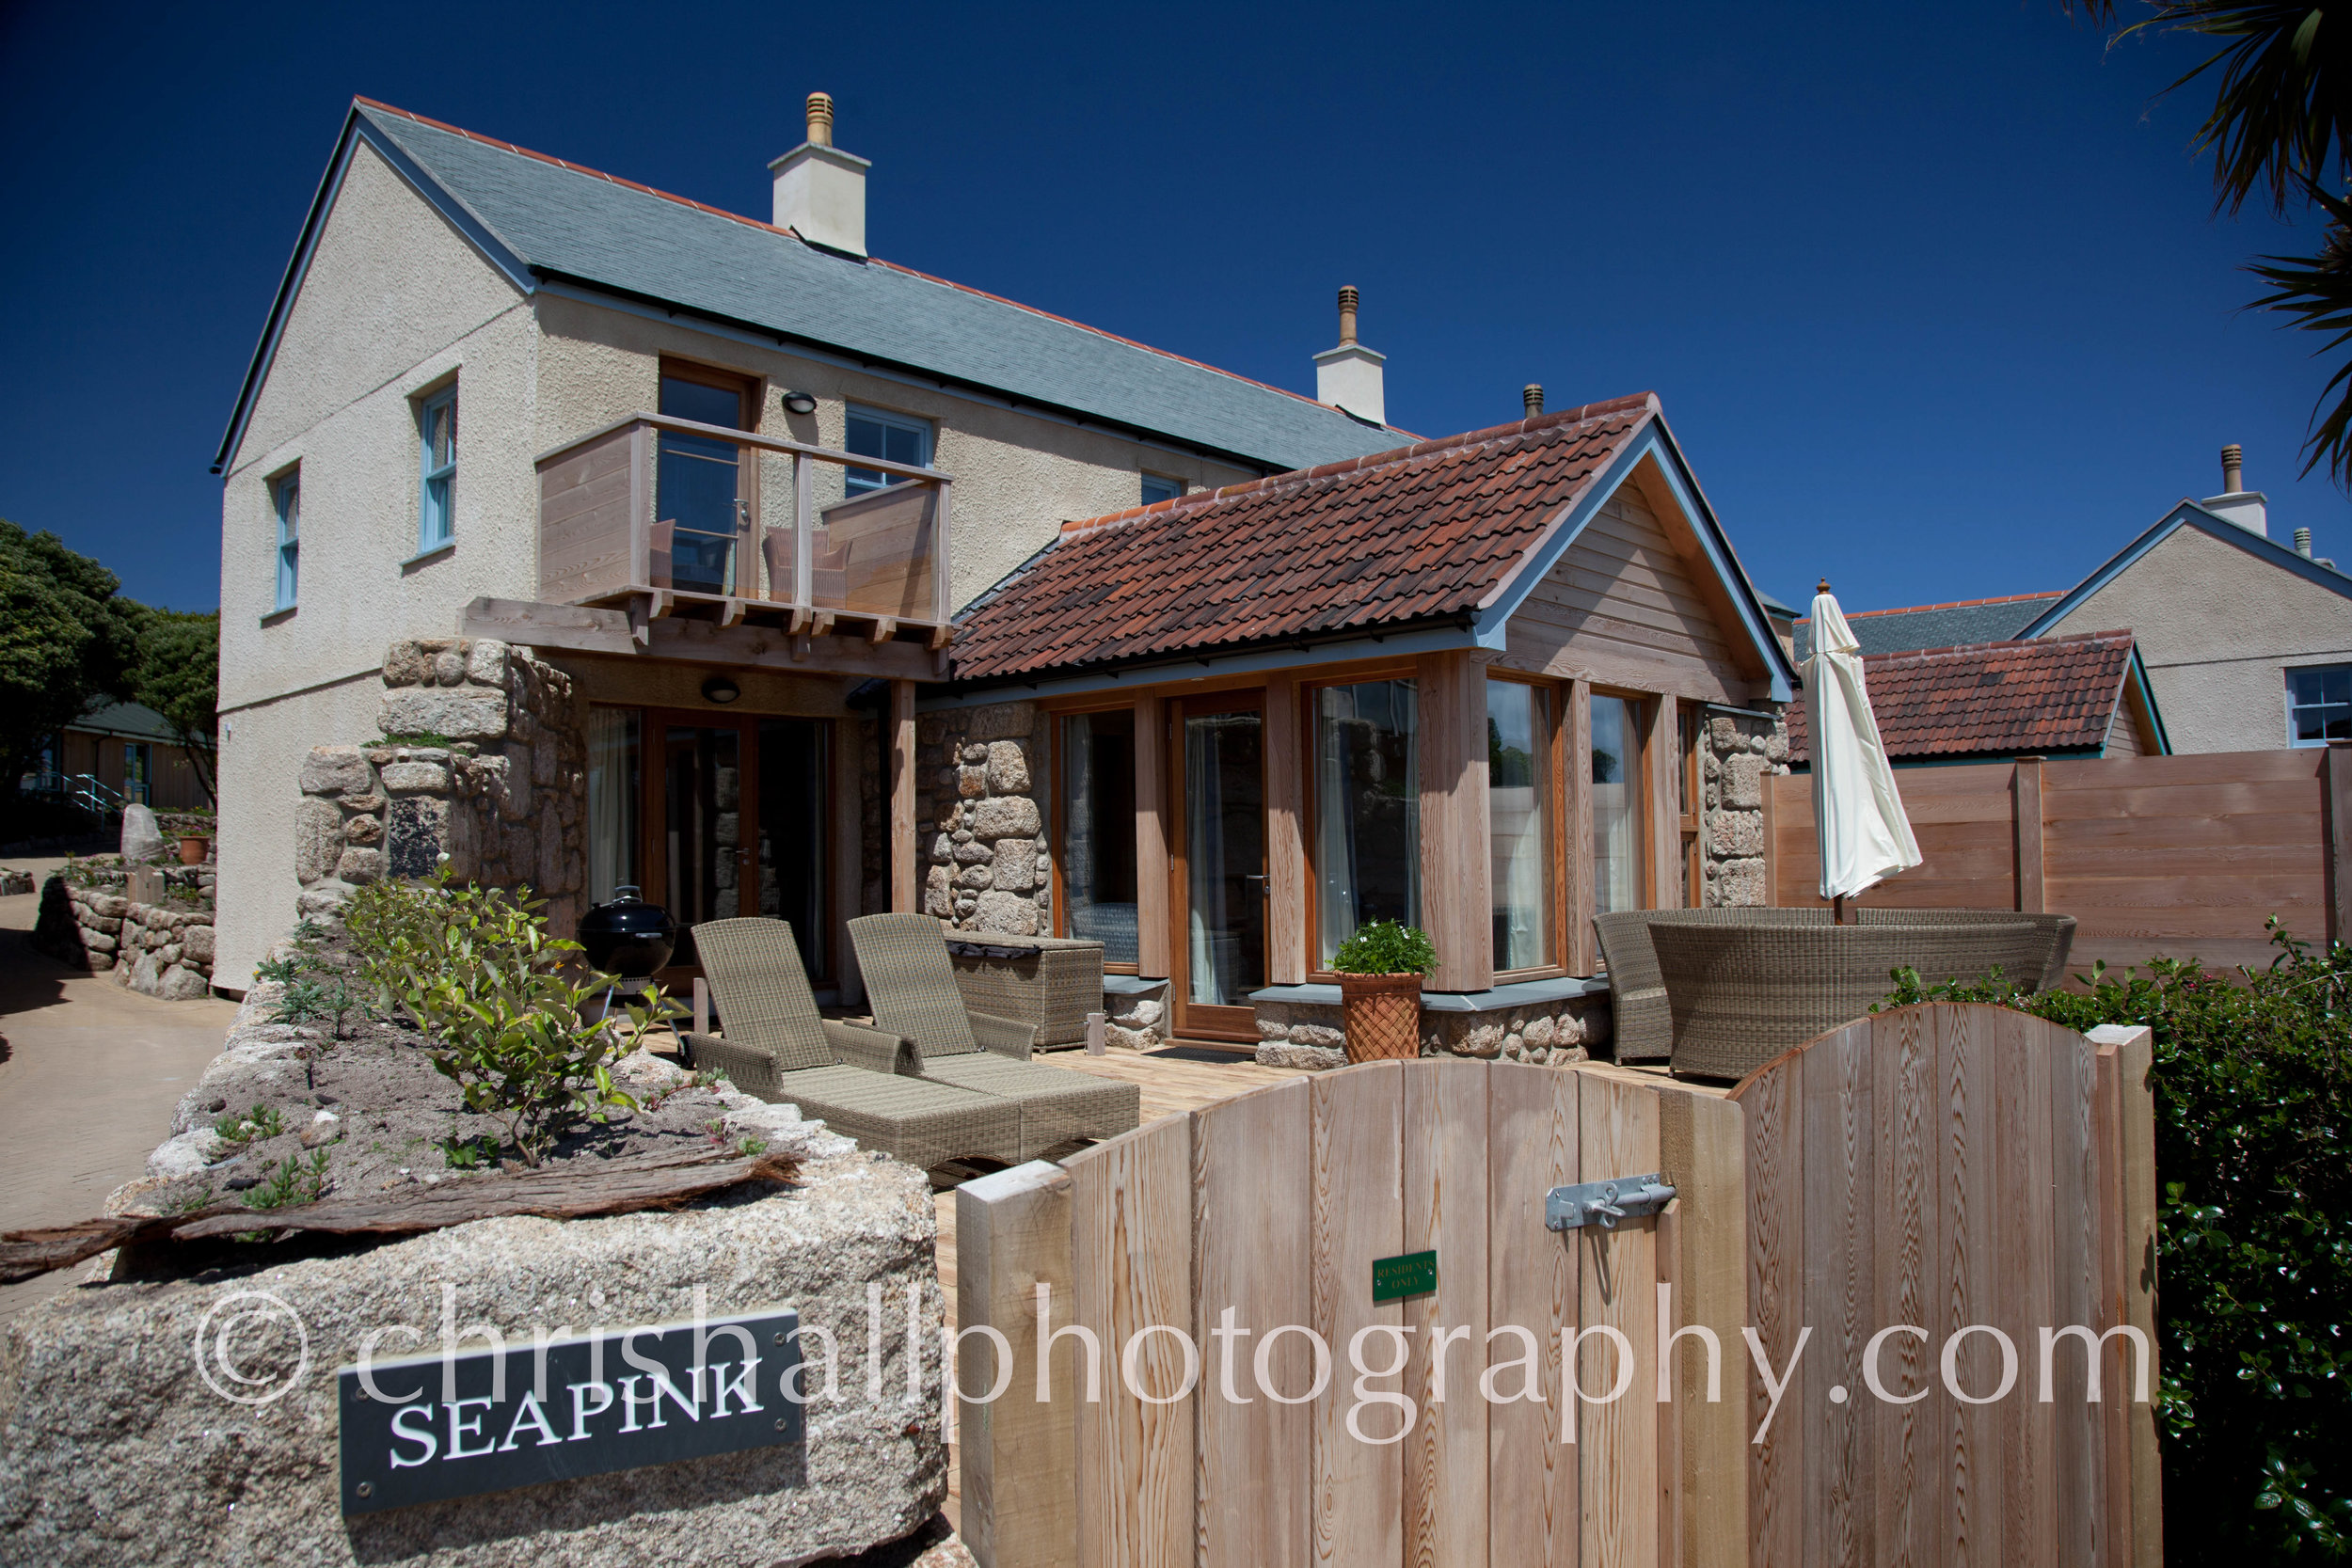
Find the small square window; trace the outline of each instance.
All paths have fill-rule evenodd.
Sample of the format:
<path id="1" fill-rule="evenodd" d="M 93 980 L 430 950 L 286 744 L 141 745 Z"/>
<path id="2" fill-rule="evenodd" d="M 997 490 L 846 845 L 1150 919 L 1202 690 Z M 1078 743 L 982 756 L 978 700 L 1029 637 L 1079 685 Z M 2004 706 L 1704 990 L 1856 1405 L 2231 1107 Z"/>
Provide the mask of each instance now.
<path id="1" fill-rule="evenodd" d="M 1147 506 L 1178 498 L 1185 493 L 1184 481 L 1146 471 L 1141 476 L 1141 504 Z"/>
<path id="2" fill-rule="evenodd" d="M 453 533 L 453 487 L 456 464 L 457 398 L 454 385 L 421 400 L 417 408 L 421 440 L 421 511 L 419 549 L 421 553 L 449 543 Z"/>
<path id="3" fill-rule="evenodd" d="M 2319 747 L 2335 740 L 2352 740 L 2352 666 L 2333 666 L 2287 671 L 2289 735 L 2291 747 Z"/>
<path id="4" fill-rule="evenodd" d="M 275 610 L 292 609 L 297 601 L 299 556 L 299 470 L 294 470 L 275 481 L 271 487 L 273 507 L 277 519 L 276 586 Z"/>
<path id="5" fill-rule="evenodd" d="M 930 424 L 899 416 L 851 407 L 846 415 L 845 449 L 851 453 L 915 467 L 930 467 L 932 433 Z M 903 481 L 879 470 L 846 469 L 846 492 L 852 497 L 882 489 Z"/>

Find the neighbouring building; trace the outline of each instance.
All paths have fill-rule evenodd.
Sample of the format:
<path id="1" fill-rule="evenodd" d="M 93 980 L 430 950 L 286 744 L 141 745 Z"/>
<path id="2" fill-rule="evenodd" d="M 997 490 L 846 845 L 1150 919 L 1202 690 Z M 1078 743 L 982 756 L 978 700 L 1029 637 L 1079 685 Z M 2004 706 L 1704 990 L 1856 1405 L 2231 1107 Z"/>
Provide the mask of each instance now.
<path id="1" fill-rule="evenodd" d="M 21 791 L 31 797 L 78 804 L 102 816 L 117 811 L 125 803 L 139 803 L 162 810 L 211 809 L 214 800 L 207 785 L 217 761 L 209 750 L 192 754 L 162 715 L 139 704 L 118 703 L 96 707 L 53 739 L 40 752 L 35 767 L 21 782 Z"/>
<path id="2" fill-rule="evenodd" d="M 2035 639 L 2128 628 L 2173 752 L 2184 753 L 2271 750 L 2352 738 L 2352 579 L 2331 560 L 2314 557 L 2310 528 L 2295 529 L 2292 546 L 2269 536 L 2266 497 L 2243 486 L 2240 448 L 2222 449 L 2223 491 L 2201 501 L 2185 499 L 2071 590 L 1850 614 L 1847 618 L 1865 655 L 2004 640 Z M 1810 655 L 1810 623 L 1796 622 L 1793 654 L 1800 663 Z"/>
<path id="3" fill-rule="evenodd" d="M 2147 672 L 2130 632 L 2106 632 L 1863 655 L 1866 686 L 1886 754 L 1897 769 L 2017 760 L 2022 757 L 2085 759 L 2171 753 L 2171 746 Z M 1792 772 L 1809 769 L 1809 715 L 1804 703 L 1788 708 L 1788 755 Z"/>
<path id="4" fill-rule="evenodd" d="M 865 245 L 866 163 L 832 145 L 831 102 L 810 99 L 806 141 L 774 161 L 772 222 L 738 215 L 364 100 L 349 110 L 223 437 L 219 983 L 234 990 L 296 911 L 298 865 L 314 879 L 363 879 L 403 863 L 473 803 L 459 851 L 553 894 L 558 917 L 630 882 L 689 921 L 758 911 L 792 918 L 820 987 L 851 983 L 843 919 L 915 897 L 912 844 L 891 866 L 883 822 L 889 775 L 911 768 L 914 683 L 945 677 L 957 610 L 1054 538 L 1059 523 L 1389 449 L 1411 437 L 1382 426 L 1381 359 L 1347 331 L 1318 362 L 1319 403 L 879 260 Z M 312 746 L 358 747 L 310 767 Z"/>

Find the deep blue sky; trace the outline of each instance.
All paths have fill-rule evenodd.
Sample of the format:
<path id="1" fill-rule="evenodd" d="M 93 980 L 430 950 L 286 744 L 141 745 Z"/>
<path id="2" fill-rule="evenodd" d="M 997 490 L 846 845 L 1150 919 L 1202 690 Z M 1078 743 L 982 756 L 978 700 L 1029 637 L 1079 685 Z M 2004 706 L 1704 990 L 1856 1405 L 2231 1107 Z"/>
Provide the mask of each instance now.
<path id="1" fill-rule="evenodd" d="M 2066 587 L 2180 499 L 2218 489 L 2217 447 L 2238 439 L 2279 533 L 2311 525 L 2320 552 L 2352 558 L 2352 506 L 2322 478 L 2296 481 L 2310 404 L 2326 376 L 2303 339 L 2240 307 L 2256 292 L 2243 261 L 2299 241 L 2265 216 L 2213 220 L 2207 166 L 2185 154 L 2208 92 L 2150 103 L 2199 47 L 2177 40 L 2115 49 L 2042 0 L 1942 6 L 1552 4 L 1488 7 L 0 7 L 0 276 L 9 374 L 0 378 L 0 514 L 103 559 L 138 598 L 193 609 L 216 603 L 218 483 L 206 466 L 349 96 L 358 93 L 756 216 L 769 211 L 767 160 L 797 141 L 804 93 L 834 92 L 841 145 L 872 160 L 868 241 L 879 255 L 1310 393 L 1312 354 L 1333 342 L 1335 285 L 1362 288 L 1365 341 L 1387 353 L 1391 420 L 1430 436 L 1517 419 L 1522 383 L 1542 381 L 1554 406 L 1653 388 L 1758 583 L 1794 603 L 1826 571 L 1851 610 Z"/>

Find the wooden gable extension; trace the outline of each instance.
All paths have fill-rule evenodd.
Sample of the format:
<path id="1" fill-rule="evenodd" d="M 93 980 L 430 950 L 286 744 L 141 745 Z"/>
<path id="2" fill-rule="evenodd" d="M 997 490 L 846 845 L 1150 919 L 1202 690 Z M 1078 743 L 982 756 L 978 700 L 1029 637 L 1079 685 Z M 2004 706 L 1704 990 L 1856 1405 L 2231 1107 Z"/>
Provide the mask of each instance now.
<path id="1" fill-rule="evenodd" d="M 1769 681 L 1769 670 L 1741 630 L 1736 610 L 1653 458 L 1648 456 L 1596 511 L 1550 570 L 1531 589 L 1508 621 L 1504 650 L 1494 661 L 1500 668 L 1689 700 L 1743 706 L 1756 695 L 1752 686 Z"/>

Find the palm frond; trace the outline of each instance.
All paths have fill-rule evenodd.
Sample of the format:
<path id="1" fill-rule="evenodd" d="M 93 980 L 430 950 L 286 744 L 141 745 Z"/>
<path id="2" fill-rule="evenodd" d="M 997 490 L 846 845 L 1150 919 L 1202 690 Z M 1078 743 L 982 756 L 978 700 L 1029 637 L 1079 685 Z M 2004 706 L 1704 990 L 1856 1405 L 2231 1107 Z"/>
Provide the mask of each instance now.
<path id="1" fill-rule="evenodd" d="M 2296 328 L 2325 334 L 2325 340 L 2313 352 L 2314 358 L 2338 354 L 2352 342 L 2352 202 L 2307 185 L 2307 195 L 2328 214 L 2330 225 L 2325 245 L 2314 258 L 2267 256 L 2248 268 L 2277 290 L 2251 304 L 2291 316 Z M 2326 384 L 2314 407 L 2314 425 L 2305 439 L 2306 474 L 2324 461 L 2338 484 L 2352 484 L 2352 358 L 2347 358 Z"/>

